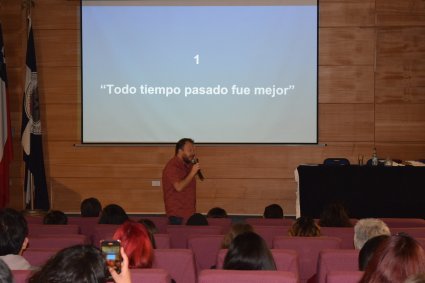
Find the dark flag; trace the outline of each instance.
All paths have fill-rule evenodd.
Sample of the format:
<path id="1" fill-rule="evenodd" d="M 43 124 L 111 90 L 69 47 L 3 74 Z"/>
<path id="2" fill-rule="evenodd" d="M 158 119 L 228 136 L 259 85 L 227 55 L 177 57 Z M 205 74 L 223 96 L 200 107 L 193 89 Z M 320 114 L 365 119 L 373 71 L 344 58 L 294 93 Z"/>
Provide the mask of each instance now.
<path id="1" fill-rule="evenodd" d="M 26 67 L 25 90 L 23 100 L 22 116 L 21 141 L 23 148 L 23 159 L 25 163 L 25 175 L 24 188 L 26 208 L 47 210 L 50 208 L 45 173 L 40 114 L 40 105 L 39 101 L 37 76 L 36 61 L 33 32 L 31 22 L 31 18 L 29 21 L 26 60 Z"/>
<path id="2" fill-rule="evenodd" d="M 4 45 L 2 33 L 1 24 L 0 25 L 0 207 L 4 207 L 8 204 L 9 198 L 9 166 L 12 159 L 12 142 L 11 127 L 10 114 L 8 106 L 8 99 L 6 91 L 7 81 L 6 64 L 4 54 Z"/>

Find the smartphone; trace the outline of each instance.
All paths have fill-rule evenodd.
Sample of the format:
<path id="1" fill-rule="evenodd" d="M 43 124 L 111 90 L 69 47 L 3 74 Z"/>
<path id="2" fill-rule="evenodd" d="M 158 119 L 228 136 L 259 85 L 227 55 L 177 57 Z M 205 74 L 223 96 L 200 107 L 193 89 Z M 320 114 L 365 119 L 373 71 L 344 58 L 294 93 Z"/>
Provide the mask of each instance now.
<path id="1" fill-rule="evenodd" d="M 121 244 L 119 240 L 103 240 L 100 242 L 101 250 L 102 252 L 106 262 L 107 267 L 111 267 L 118 273 L 122 272 L 121 271 L 121 264 L 123 259 L 122 258 L 120 251 Z"/>

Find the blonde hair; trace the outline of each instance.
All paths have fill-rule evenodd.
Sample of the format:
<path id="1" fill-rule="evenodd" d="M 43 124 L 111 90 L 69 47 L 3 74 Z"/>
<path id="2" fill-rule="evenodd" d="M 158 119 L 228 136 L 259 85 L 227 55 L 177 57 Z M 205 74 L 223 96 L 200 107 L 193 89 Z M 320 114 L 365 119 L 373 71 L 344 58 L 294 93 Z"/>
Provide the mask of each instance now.
<path id="1" fill-rule="evenodd" d="M 321 235 L 320 228 L 314 221 L 312 218 L 308 217 L 299 217 L 293 225 L 289 231 L 289 235 L 291 236 L 308 237 L 316 237 Z"/>

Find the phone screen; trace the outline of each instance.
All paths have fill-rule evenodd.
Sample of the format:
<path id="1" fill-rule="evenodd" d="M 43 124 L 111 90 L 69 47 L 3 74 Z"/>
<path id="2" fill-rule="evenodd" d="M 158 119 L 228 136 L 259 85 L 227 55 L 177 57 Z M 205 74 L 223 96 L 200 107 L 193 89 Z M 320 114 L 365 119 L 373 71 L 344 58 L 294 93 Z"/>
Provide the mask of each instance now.
<path id="1" fill-rule="evenodd" d="M 116 273 L 120 273 L 121 269 L 121 265 L 122 259 L 120 252 L 120 242 L 118 241 L 102 241 L 101 244 L 101 249 L 104 255 L 106 262 L 107 266 L 113 268 L 118 272 Z"/>

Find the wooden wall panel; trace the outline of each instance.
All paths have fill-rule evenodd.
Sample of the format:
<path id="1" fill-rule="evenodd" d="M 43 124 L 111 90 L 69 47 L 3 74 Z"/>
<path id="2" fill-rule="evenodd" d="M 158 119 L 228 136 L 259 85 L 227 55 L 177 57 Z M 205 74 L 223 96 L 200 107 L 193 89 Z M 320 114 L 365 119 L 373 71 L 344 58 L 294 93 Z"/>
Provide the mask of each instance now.
<path id="1" fill-rule="evenodd" d="M 375 0 L 357 1 L 349 1 L 345 0 L 335 1 L 325 1 L 321 0 L 320 3 L 320 27 L 352 27 L 375 26 Z"/>
<path id="2" fill-rule="evenodd" d="M 425 26 L 425 5 L 424 1 L 420 0 L 406 0 L 402 1 L 398 0 L 376 0 L 376 20 L 378 26 Z"/>

